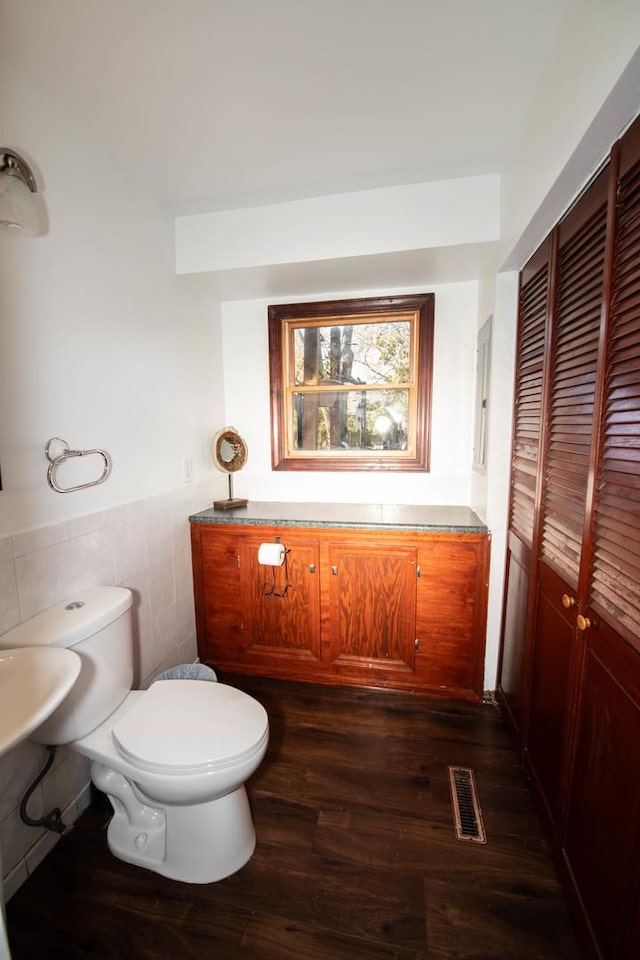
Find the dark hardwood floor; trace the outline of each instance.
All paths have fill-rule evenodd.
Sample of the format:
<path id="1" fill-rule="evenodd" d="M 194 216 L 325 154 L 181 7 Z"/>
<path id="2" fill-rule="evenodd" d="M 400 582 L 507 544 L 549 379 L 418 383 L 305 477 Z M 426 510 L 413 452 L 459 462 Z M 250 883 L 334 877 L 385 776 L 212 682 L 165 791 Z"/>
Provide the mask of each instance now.
<path id="1" fill-rule="evenodd" d="M 269 752 L 248 787 L 259 841 L 253 858 L 238 874 L 214 885 L 186 885 L 116 860 L 106 849 L 107 814 L 96 805 L 88 811 L 8 903 L 8 932 L 14 960 L 100 958 L 104 960 L 197 960 L 201 958 L 261 960 L 546 960 L 578 960 L 580 955 L 542 834 L 497 708 L 390 693 L 235 677 L 225 679 L 255 695 L 269 711 L 271 730 Z M 448 764 L 474 768 L 488 841 L 484 846 L 455 840 L 447 771 Z"/>

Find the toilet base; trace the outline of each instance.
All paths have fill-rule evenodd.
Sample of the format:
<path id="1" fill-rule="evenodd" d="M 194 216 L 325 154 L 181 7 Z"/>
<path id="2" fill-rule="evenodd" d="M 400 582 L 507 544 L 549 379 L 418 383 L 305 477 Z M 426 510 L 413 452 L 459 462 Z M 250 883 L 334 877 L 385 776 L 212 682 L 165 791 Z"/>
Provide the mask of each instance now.
<path id="1" fill-rule="evenodd" d="M 256 836 L 245 787 L 241 786 L 230 793 L 214 800 L 192 805 L 166 805 L 161 807 L 147 798 L 134 783 L 97 761 L 91 763 L 92 780 L 110 799 L 114 812 L 107 831 L 108 847 L 114 855 L 126 862 L 146 868 L 166 877 L 189 883 L 209 883 L 218 881 L 236 872 L 248 862 L 255 850 Z"/>

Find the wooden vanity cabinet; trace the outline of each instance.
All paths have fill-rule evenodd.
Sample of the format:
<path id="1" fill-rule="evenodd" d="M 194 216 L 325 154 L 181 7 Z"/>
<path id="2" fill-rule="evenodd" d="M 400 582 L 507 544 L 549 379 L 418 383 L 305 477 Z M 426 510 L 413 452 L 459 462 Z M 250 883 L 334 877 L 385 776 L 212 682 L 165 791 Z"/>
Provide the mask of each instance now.
<path id="1" fill-rule="evenodd" d="M 192 522 L 191 531 L 199 659 L 222 671 L 328 683 L 396 688 L 474 700 L 482 697 L 486 619 L 489 538 L 486 533 L 426 532 L 325 527 L 271 526 Z M 258 564 L 259 544 L 279 539 L 287 547 L 286 566 L 274 568 Z"/>

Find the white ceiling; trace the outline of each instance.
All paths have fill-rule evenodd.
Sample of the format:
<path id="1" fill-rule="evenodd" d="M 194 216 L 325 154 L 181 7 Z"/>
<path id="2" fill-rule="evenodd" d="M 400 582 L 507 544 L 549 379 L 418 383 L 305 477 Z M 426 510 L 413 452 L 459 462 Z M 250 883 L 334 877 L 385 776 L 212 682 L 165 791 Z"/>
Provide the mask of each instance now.
<path id="1" fill-rule="evenodd" d="M 193 212 L 503 170 L 567 4 L 565 0 L 1 0 L 3 53 L 19 50 L 20 63 L 49 96 L 58 97 L 143 178 L 158 198 L 178 212 Z"/>

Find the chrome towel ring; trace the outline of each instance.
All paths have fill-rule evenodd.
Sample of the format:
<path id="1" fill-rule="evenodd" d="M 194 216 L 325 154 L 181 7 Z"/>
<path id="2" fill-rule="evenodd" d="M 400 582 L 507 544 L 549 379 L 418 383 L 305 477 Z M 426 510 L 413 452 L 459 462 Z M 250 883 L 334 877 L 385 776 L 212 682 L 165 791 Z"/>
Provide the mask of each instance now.
<path id="1" fill-rule="evenodd" d="M 71 450 L 66 441 L 58 437 L 49 439 L 45 447 L 45 454 L 50 462 L 47 473 L 47 479 L 50 486 L 55 492 L 66 493 L 94 486 L 106 481 L 111 473 L 112 463 L 110 455 L 104 450 L 98 448 L 85 450 Z M 94 480 L 68 487 L 62 487 L 57 483 L 56 476 L 57 468 L 66 460 L 76 457 L 86 457 L 84 456 L 97 455 L 103 457 L 104 465 L 101 476 Z M 56 445 L 60 445 L 60 452 L 55 454 Z"/>

